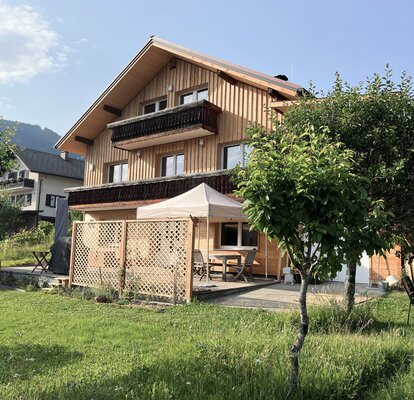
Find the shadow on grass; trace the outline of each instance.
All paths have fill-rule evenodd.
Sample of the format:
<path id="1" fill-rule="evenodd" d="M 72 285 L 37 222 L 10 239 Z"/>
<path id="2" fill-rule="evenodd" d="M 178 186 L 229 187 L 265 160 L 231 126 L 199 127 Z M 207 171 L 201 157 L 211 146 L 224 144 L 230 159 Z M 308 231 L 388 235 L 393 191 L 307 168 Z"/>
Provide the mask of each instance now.
<path id="1" fill-rule="evenodd" d="M 61 346 L 55 345 L 49 346 L 32 344 L 26 345 L 22 343 L 15 346 L 0 346 L 0 384 L 6 384 L 18 380 L 28 380 L 35 375 L 39 375 L 43 374 L 48 370 L 64 367 L 67 364 L 77 361 L 83 357 L 83 353 L 70 351 Z"/>
<path id="2" fill-rule="evenodd" d="M 288 390 L 287 377 L 289 366 L 284 358 L 270 362 L 274 355 L 263 364 L 254 360 L 244 360 L 233 353 L 225 351 L 224 346 L 219 352 L 210 348 L 199 358 L 196 353 L 193 358 L 179 359 L 159 359 L 134 368 L 127 374 L 85 382 L 76 382 L 71 385 L 63 384 L 51 392 L 43 393 L 37 398 L 46 399 L 75 399 L 80 400 L 93 398 L 103 400 L 130 399 L 178 399 L 182 400 L 215 399 L 239 400 L 286 399 Z M 301 392 L 289 397 L 291 399 L 324 400 L 361 399 L 375 386 L 390 380 L 397 372 L 409 367 L 408 360 L 410 354 L 403 352 L 390 352 L 383 354 L 379 365 L 372 365 L 369 360 L 360 360 L 356 365 L 350 360 L 345 367 L 345 373 L 339 376 L 331 376 L 329 372 L 330 366 L 322 366 L 326 372 L 322 374 L 312 365 L 302 365 L 303 376 Z"/>

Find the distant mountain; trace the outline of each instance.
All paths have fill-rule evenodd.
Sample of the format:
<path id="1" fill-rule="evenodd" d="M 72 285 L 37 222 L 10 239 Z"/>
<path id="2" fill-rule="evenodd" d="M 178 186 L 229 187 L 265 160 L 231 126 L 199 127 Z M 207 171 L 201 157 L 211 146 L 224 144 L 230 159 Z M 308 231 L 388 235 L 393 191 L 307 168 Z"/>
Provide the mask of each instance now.
<path id="1" fill-rule="evenodd" d="M 15 128 L 16 132 L 13 138 L 13 142 L 20 147 L 33 149 L 54 154 L 59 154 L 59 150 L 53 148 L 54 144 L 62 137 L 52 130 L 46 127 L 42 129 L 40 126 L 21 122 L 6 120 L 0 120 L 0 126 Z M 77 158 L 83 158 L 73 154 L 71 154 L 72 157 Z"/>
<path id="2" fill-rule="evenodd" d="M 20 147 L 29 148 L 49 153 L 58 154 L 58 150 L 53 148 L 54 145 L 61 137 L 55 132 L 47 128 L 42 129 L 40 126 L 19 122 L 6 120 L 2 120 L 0 124 L 6 127 L 16 128 L 16 132 L 12 141 Z"/>

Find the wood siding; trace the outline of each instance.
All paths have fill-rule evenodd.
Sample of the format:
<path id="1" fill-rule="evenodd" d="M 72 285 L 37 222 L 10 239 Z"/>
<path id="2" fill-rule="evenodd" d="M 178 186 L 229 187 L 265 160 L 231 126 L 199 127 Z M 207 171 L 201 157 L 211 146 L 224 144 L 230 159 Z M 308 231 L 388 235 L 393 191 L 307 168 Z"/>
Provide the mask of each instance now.
<path id="1" fill-rule="evenodd" d="M 266 111 L 273 99 L 265 91 L 240 82 L 232 85 L 218 76 L 216 72 L 210 71 L 181 60 L 176 60 L 176 68 L 170 68 L 170 63 L 164 66 L 159 73 L 122 111 L 122 116 L 114 119 L 116 121 L 141 115 L 142 104 L 162 97 L 167 96 L 168 107 L 173 107 L 179 104 L 179 95 L 189 89 L 198 88 L 208 86 L 210 102 L 220 107 L 223 111 L 219 118 L 218 128 L 219 134 L 205 137 L 203 148 L 199 144 L 199 139 L 194 139 L 156 146 L 142 149 L 139 159 L 134 151 L 130 152 L 114 148 L 111 143 L 111 131 L 106 128 L 95 140 L 93 146 L 89 146 L 86 158 L 85 181 L 85 186 L 97 185 L 107 182 L 107 164 L 121 161 L 129 161 L 129 180 L 151 179 L 160 175 L 159 169 L 161 156 L 181 152 L 185 154 L 185 173 L 207 172 L 219 169 L 221 165 L 221 149 L 223 144 L 242 141 L 246 138 L 244 131 L 249 123 L 257 123 L 263 125 L 266 129 L 270 128 L 269 113 Z M 172 92 L 166 91 L 170 84 L 173 88 Z M 89 167 L 90 163 L 94 165 L 93 172 Z"/>

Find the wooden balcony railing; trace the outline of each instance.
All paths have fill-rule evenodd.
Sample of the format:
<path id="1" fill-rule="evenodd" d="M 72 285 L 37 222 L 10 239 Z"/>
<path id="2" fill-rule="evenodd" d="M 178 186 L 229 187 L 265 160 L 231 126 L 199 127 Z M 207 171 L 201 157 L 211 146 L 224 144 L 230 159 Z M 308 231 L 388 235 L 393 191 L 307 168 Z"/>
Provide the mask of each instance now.
<path id="1" fill-rule="evenodd" d="M 230 178 L 230 173 L 227 169 L 210 173 L 203 173 L 164 178 L 157 178 L 149 180 L 123 182 L 115 184 L 109 184 L 92 187 L 84 187 L 67 189 L 69 196 L 68 201 L 70 206 L 75 206 L 107 203 L 130 202 L 171 198 L 181 194 L 193 188 L 202 183 L 205 183 L 221 193 L 227 194 L 232 193 L 235 187 Z"/>
<path id="2" fill-rule="evenodd" d="M 113 144 L 116 145 L 120 142 L 130 141 L 132 139 L 138 139 L 143 140 L 154 137 L 156 135 L 174 132 L 199 129 L 208 131 L 212 133 L 217 133 L 217 126 L 218 116 L 221 112 L 221 109 L 208 101 L 204 100 L 187 104 L 163 110 L 158 112 L 137 117 L 109 124 L 108 127 L 113 131 L 111 139 Z M 182 140 L 182 135 L 179 139 Z"/>

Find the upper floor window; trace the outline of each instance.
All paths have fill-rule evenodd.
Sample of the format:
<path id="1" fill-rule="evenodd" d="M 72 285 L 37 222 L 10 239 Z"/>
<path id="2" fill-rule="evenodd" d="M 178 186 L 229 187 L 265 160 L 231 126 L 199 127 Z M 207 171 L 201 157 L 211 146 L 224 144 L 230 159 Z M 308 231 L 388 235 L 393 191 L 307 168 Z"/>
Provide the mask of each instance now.
<path id="1" fill-rule="evenodd" d="M 57 198 L 64 198 L 64 196 L 49 194 L 46 195 L 45 205 L 52 208 L 56 208 L 57 202 Z"/>
<path id="2" fill-rule="evenodd" d="M 143 105 L 143 115 L 155 112 L 160 111 L 167 108 L 167 99 L 165 98 L 152 102 L 148 103 Z"/>
<path id="3" fill-rule="evenodd" d="M 190 103 L 203 100 L 208 100 L 208 89 L 206 88 L 202 88 L 204 89 L 200 89 L 186 93 L 180 96 L 180 103 L 181 105 Z"/>
<path id="4" fill-rule="evenodd" d="M 241 167 L 245 166 L 248 160 L 249 155 L 252 149 L 252 148 L 244 143 L 237 144 L 231 145 L 223 147 L 223 156 L 222 161 L 223 159 L 222 165 L 223 169 L 231 169 L 235 167 L 239 164 Z"/>
<path id="5" fill-rule="evenodd" d="M 18 171 L 12 171 L 14 172 L 9 172 L 8 175 L 8 179 L 17 179 L 18 177 L 18 173 L 19 175 Z"/>
<path id="6" fill-rule="evenodd" d="M 162 157 L 161 162 L 161 176 L 170 176 L 179 175 L 184 173 L 184 154 L 173 154 L 175 155 L 171 155 Z"/>
<path id="7" fill-rule="evenodd" d="M 120 182 L 128 180 L 128 164 L 126 163 L 121 163 L 119 164 L 115 164 L 109 165 L 108 176 L 108 181 L 109 183 L 113 183 Z"/>
<path id="8" fill-rule="evenodd" d="M 222 223 L 220 231 L 220 246 L 223 248 L 256 248 L 258 245 L 258 235 L 257 231 L 251 231 L 249 223 L 239 222 L 230 222 L 226 223 Z"/>

